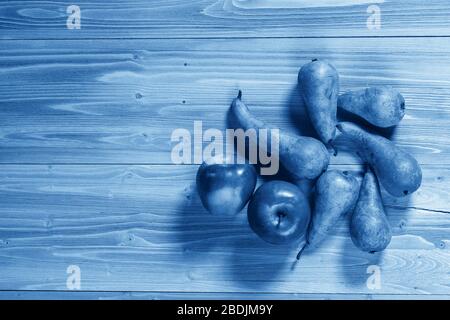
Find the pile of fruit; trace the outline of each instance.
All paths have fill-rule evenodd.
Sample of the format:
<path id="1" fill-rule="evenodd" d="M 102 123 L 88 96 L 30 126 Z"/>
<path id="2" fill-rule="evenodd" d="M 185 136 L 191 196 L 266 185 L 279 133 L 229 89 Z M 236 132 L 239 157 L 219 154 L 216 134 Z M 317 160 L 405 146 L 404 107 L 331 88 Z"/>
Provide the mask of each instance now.
<path id="1" fill-rule="evenodd" d="M 405 101 L 401 94 L 391 87 L 373 87 L 339 95 L 339 75 L 335 68 L 328 62 L 315 59 L 301 68 L 298 75 L 298 87 L 314 128 L 321 141 L 311 137 L 299 136 L 279 131 L 279 160 L 285 171 L 289 173 L 291 182 L 275 180 L 264 183 L 254 192 L 258 175 L 253 164 L 202 163 L 197 174 L 197 189 L 204 207 L 213 214 L 234 214 L 240 212 L 248 202 L 247 214 L 250 227 L 262 239 L 273 244 L 294 243 L 306 239 L 298 257 L 304 249 L 317 247 L 339 220 L 347 213 L 351 213 L 350 233 L 353 243 L 362 250 L 371 253 L 384 250 L 390 244 L 391 232 L 382 201 L 379 182 L 390 195 L 397 197 L 407 196 L 420 188 L 422 177 L 420 166 L 414 157 L 387 139 L 351 122 L 338 122 L 336 117 L 338 107 L 356 115 L 374 126 L 385 128 L 397 125 L 405 115 Z M 357 154 L 363 161 L 367 168 L 361 184 L 350 172 L 334 170 L 327 170 L 334 141 L 338 134 L 344 136 L 356 146 Z M 267 124 L 253 116 L 242 100 L 242 92 L 230 106 L 230 115 L 238 129 L 271 129 Z M 309 199 L 299 186 L 307 180 L 315 184 L 311 211 Z"/>

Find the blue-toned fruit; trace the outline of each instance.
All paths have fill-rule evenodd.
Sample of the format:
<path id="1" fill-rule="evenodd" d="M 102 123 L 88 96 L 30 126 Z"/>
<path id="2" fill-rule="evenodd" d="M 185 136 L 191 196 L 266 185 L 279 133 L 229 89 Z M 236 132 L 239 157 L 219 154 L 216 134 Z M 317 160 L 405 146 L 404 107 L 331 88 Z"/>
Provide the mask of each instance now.
<path id="1" fill-rule="evenodd" d="M 211 164 L 203 163 L 198 170 L 196 180 L 197 188 L 202 204 L 210 213 L 220 215 L 232 215 L 238 213 L 244 208 L 251 196 L 256 186 L 257 175 L 254 166 L 250 164 Z"/>
<path id="2" fill-rule="evenodd" d="M 310 207 L 306 197 L 296 185 L 283 181 L 269 181 L 258 188 L 249 203 L 248 208 L 248 220 L 251 228 L 259 237 L 268 242 L 274 244 L 284 244 L 293 243 L 305 236 L 310 219 Z"/>
<path id="3" fill-rule="evenodd" d="M 330 155 L 326 148 L 321 142 L 314 138 L 294 135 L 279 130 L 279 160 L 285 169 L 292 175 L 292 179 L 314 179 L 327 169 L 329 163 Z M 244 130 L 253 129 L 257 130 L 264 129 L 270 130 L 273 129 L 260 120 L 253 116 L 246 105 L 242 102 L 241 98 L 242 94 L 240 90 L 238 97 L 233 100 L 230 109 L 231 116 L 237 127 Z M 259 148 L 273 149 L 270 144 L 266 145 L 260 145 Z"/>
<path id="4" fill-rule="evenodd" d="M 328 62 L 315 59 L 313 61 L 303 66 L 300 70 L 298 76 L 298 86 L 304 101 L 311 121 L 319 137 L 327 146 L 331 144 L 335 137 L 337 118 L 336 120 L 337 108 L 337 102 L 339 91 L 339 76 L 337 70 Z"/>
<path id="5" fill-rule="evenodd" d="M 351 218 L 350 229 L 351 238 L 354 244 L 363 251 L 372 253 L 384 250 L 389 244 L 391 240 L 391 232 L 389 223 L 386 216 L 380 193 L 379 185 L 376 177 L 373 172 L 369 169 L 365 174 L 356 206 Z"/>
<path id="6" fill-rule="evenodd" d="M 413 193 L 420 187 L 422 179 L 422 174 L 420 166 L 415 158 L 407 152 L 398 147 L 391 141 L 381 136 L 370 133 L 353 123 L 347 122 L 342 122 L 336 125 L 343 135 L 354 141 L 358 149 L 358 155 L 373 168 L 381 184 L 391 195 L 399 197 Z"/>
<path id="7" fill-rule="evenodd" d="M 385 128 L 397 125 L 401 121 L 405 114 L 405 101 L 402 95 L 392 87 L 381 86 L 379 87 L 372 87 L 365 89 L 355 91 L 351 91 L 339 96 L 338 101 L 338 107 L 357 115 L 372 124 L 376 126 Z"/>

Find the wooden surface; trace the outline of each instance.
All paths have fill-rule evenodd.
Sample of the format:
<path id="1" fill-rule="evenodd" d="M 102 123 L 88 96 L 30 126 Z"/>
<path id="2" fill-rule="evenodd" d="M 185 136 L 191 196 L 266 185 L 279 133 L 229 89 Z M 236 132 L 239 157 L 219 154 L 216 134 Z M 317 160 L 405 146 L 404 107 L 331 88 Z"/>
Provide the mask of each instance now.
<path id="1" fill-rule="evenodd" d="M 64 298 L 145 299 L 186 298 L 361 299 L 450 298 L 450 64 L 449 3 L 445 1 L 378 1 L 382 15 L 382 29 L 371 31 L 366 28 L 368 1 L 340 0 L 333 6 L 320 6 L 328 1 L 207 0 L 201 1 L 78 1 L 82 15 L 81 30 L 65 29 L 67 1 L 1 1 L 0 7 L 0 298 Z M 244 99 L 257 116 L 287 131 L 314 135 L 295 87 L 298 68 L 312 58 L 329 59 L 340 71 L 342 91 L 387 83 L 399 89 L 407 101 L 407 114 L 397 129 L 380 132 L 413 154 L 423 166 L 423 185 L 415 194 L 399 200 L 382 192 L 394 236 L 388 250 L 374 255 L 359 252 L 348 237 L 348 219 L 341 222 L 319 250 L 306 252 L 301 262 L 292 269 L 297 247 L 271 246 L 258 239 L 247 226 L 245 211 L 233 219 L 209 216 L 201 206 L 195 191 L 196 165 L 172 165 L 170 135 L 175 128 L 193 129 L 193 120 L 203 120 L 203 127 L 225 128 L 226 110 L 239 89 L 244 90 Z M 360 176 L 361 164 L 346 141 L 338 140 L 339 156 L 332 158 L 332 168 L 347 169 Z M 67 266 L 81 267 L 81 292 L 67 291 Z M 373 290 L 366 286 L 368 265 L 381 267 L 381 288 Z"/>
<path id="2" fill-rule="evenodd" d="M 290 37 L 357 36 L 450 36 L 448 25 L 449 2 L 444 0 L 252 0 L 114 0 L 106 2 L 101 0 L 83 0 L 35 1 L 1 1 L 0 6 L 0 25 L 3 39 L 19 39 L 128 38 L 156 38 L 160 39 L 175 38 L 183 39 L 187 38 Z M 378 4 L 382 11 L 382 29 L 374 31 L 366 29 L 367 9 L 370 4 Z M 74 3 L 81 8 L 82 28 L 75 32 L 65 28 L 67 19 L 66 8 Z"/>

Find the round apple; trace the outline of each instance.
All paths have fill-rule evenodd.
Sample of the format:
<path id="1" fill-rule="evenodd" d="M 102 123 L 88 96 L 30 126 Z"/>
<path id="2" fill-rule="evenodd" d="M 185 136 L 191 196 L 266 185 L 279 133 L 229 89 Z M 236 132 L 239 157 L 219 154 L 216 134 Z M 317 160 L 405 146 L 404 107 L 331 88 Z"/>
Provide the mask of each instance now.
<path id="1" fill-rule="evenodd" d="M 306 234 L 307 229 L 311 216 L 309 203 L 306 197 L 298 187 L 290 183 L 283 181 L 270 181 L 259 187 L 253 196 L 248 206 L 248 220 L 251 228 L 259 237 L 268 242 L 274 244 L 283 244 L 292 243 L 298 240 Z"/>

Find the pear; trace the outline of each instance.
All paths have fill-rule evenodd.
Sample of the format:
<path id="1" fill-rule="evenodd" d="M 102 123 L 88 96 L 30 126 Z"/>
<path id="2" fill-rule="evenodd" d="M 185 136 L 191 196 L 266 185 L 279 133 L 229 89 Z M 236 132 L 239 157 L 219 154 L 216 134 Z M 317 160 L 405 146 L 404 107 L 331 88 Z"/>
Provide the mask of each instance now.
<path id="1" fill-rule="evenodd" d="M 422 179 L 422 174 L 420 166 L 415 158 L 407 152 L 397 147 L 394 143 L 383 137 L 368 132 L 357 125 L 349 122 L 341 122 L 336 126 L 343 135 L 355 142 L 358 149 L 358 155 L 373 168 L 382 186 L 392 195 L 398 197 L 404 196 L 413 193 L 420 187 Z"/>
<path id="2" fill-rule="evenodd" d="M 315 59 L 303 66 L 300 70 L 298 76 L 298 87 L 305 103 L 310 119 L 319 137 L 325 145 L 330 145 L 335 137 L 336 127 L 337 102 L 339 91 L 339 76 L 337 70 L 328 62 Z"/>
<path id="3" fill-rule="evenodd" d="M 317 247 L 329 232 L 344 215 L 353 209 L 357 200 L 359 191 L 359 184 L 356 178 L 346 171 L 342 172 L 337 170 L 329 170 L 320 176 L 316 184 L 316 190 L 315 207 L 313 213 L 312 220 L 308 236 L 308 241 L 309 245 Z"/>
<path id="4" fill-rule="evenodd" d="M 326 148 L 321 142 L 314 138 L 294 135 L 279 130 L 279 160 L 285 169 L 291 174 L 293 179 L 314 179 L 327 169 L 329 162 L 330 155 Z M 240 90 L 238 96 L 232 102 L 230 110 L 231 119 L 236 123 L 237 127 L 244 130 L 253 129 L 257 130 L 264 129 L 270 130 L 274 129 L 252 115 L 247 107 L 242 101 L 242 93 Z M 268 149 L 269 146 L 260 146 L 258 147 Z"/>
<path id="5" fill-rule="evenodd" d="M 341 218 L 347 213 L 352 211 L 358 198 L 359 190 L 359 184 L 356 178 L 346 171 L 342 172 L 337 170 L 329 170 L 320 176 L 316 184 L 316 191 L 315 204 L 309 229 L 306 245 L 298 254 L 297 259 L 299 259 L 303 250 L 307 247 L 311 247 L 315 248 L 319 246 L 322 241 L 330 232 Z"/>
<path id="6" fill-rule="evenodd" d="M 352 215 L 350 225 L 350 232 L 353 243 L 359 248 L 364 251 L 372 253 L 384 250 L 389 244 L 391 240 L 391 230 L 385 212 L 380 193 L 378 181 L 373 172 L 369 169 L 365 174 L 360 191 L 359 197 Z"/>
<path id="7" fill-rule="evenodd" d="M 376 126 L 385 128 L 397 125 L 402 119 L 405 113 L 405 101 L 402 95 L 392 87 L 381 86 L 379 87 L 372 87 L 365 89 L 355 91 L 351 91 L 339 96 L 338 101 L 338 107 L 357 115 L 372 124 Z"/>

